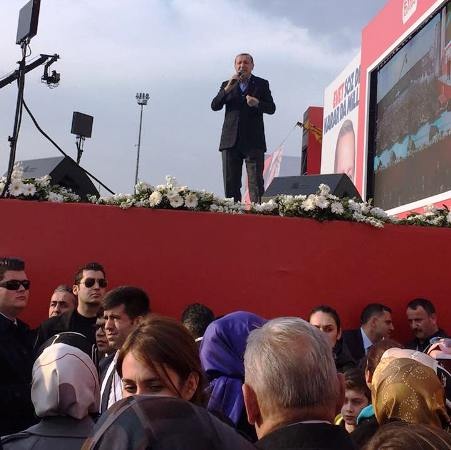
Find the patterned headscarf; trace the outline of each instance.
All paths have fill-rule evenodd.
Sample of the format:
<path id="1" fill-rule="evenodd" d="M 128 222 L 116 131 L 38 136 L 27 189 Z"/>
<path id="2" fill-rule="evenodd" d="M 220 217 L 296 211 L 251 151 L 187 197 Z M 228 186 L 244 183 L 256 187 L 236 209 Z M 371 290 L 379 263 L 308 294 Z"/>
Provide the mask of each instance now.
<path id="1" fill-rule="evenodd" d="M 45 348 L 34 364 L 32 375 L 33 379 L 32 384 L 31 396 L 37 416 L 41 417 L 54 416 L 68 416 L 78 419 L 83 419 L 91 413 L 95 414 L 99 412 L 100 392 L 97 370 L 91 358 L 84 352 L 78 348 L 62 343 L 57 343 Z"/>
<path id="2" fill-rule="evenodd" d="M 372 401 L 378 423 L 383 424 L 393 419 L 401 420 L 411 423 L 420 423 L 441 428 L 449 423 L 449 418 L 446 412 L 445 404 L 444 389 L 437 376 L 431 368 L 413 359 L 407 358 L 383 358 L 375 370 L 372 380 Z"/>
<path id="3" fill-rule="evenodd" d="M 200 350 L 200 359 L 208 380 L 210 382 L 211 394 L 208 404 L 207 410 L 220 412 L 231 419 L 236 426 L 244 410 L 244 402 L 242 392 L 242 385 L 244 381 L 244 353 L 249 333 L 254 329 L 264 325 L 266 320 L 252 313 L 239 311 L 227 315 L 213 322 L 208 326 L 203 338 Z"/>

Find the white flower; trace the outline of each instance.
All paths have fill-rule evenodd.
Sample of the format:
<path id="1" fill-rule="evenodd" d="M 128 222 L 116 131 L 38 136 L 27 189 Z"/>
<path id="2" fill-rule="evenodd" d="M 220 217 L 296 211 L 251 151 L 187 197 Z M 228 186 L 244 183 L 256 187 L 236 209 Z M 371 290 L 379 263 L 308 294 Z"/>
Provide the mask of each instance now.
<path id="1" fill-rule="evenodd" d="M 322 184 L 319 185 L 319 191 L 321 196 L 327 196 L 330 192 L 330 187 L 327 185 L 322 183 Z"/>
<path id="2" fill-rule="evenodd" d="M 23 178 L 23 169 L 20 163 L 18 162 L 17 161 L 14 165 L 13 171 L 11 175 L 11 179 L 15 181 L 21 181 Z"/>
<path id="3" fill-rule="evenodd" d="M 260 207 L 260 211 L 263 212 L 271 212 L 277 209 L 277 203 L 272 199 L 267 202 L 265 202 L 259 205 Z"/>
<path id="4" fill-rule="evenodd" d="M 447 223 L 450 224 L 451 224 L 451 212 L 449 212 L 446 217 Z"/>
<path id="5" fill-rule="evenodd" d="M 4 182 L 0 182 L 0 195 L 3 191 L 5 186 L 5 183 Z"/>
<path id="6" fill-rule="evenodd" d="M 213 212 L 217 212 L 219 210 L 219 206 L 217 204 L 214 204 L 210 205 L 210 211 Z"/>
<path id="7" fill-rule="evenodd" d="M 358 222 L 365 222 L 365 216 L 358 212 L 354 212 L 352 216 L 354 220 L 356 220 Z"/>
<path id="8" fill-rule="evenodd" d="M 161 202 L 163 197 L 161 193 L 158 191 L 154 191 L 149 197 L 149 205 L 152 207 L 158 206 Z"/>
<path id="9" fill-rule="evenodd" d="M 344 209 L 343 205 L 339 202 L 336 201 L 331 204 L 331 209 L 332 213 L 340 215 L 344 213 Z"/>
<path id="10" fill-rule="evenodd" d="M 136 185 L 135 187 L 135 191 L 137 194 L 141 193 L 145 193 L 154 188 L 150 185 L 150 184 L 143 181 L 139 181 Z"/>
<path id="11" fill-rule="evenodd" d="M 182 206 L 183 206 L 184 202 L 183 197 L 178 194 L 169 196 L 168 197 L 170 204 L 173 208 L 178 208 Z"/>
<path id="12" fill-rule="evenodd" d="M 177 182 L 175 177 L 168 175 L 167 174 L 165 178 L 166 180 L 166 185 L 172 187 L 173 187 L 177 186 Z"/>
<path id="13" fill-rule="evenodd" d="M 355 212 L 361 212 L 361 206 L 362 204 L 355 201 L 356 200 L 350 199 L 348 203 L 348 208 Z"/>
<path id="14" fill-rule="evenodd" d="M 315 197 L 315 205 L 321 209 L 325 209 L 329 207 L 329 202 L 324 196 L 320 195 Z"/>
<path id="15" fill-rule="evenodd" d="M 377 207 L 373 207 L 370 211 L 370 214 L 375 217 L 380 219 L 384 219 L 388 217 L 387 213 L 382 209 Z"/>
<path id="16" fill-rule="evenodd" d="M 45 175 L 45 176 L 35 179 L 35 181 L 38 186 L 45 187 L 49 186 L 51 179 L 50 175 Z"/>
<path id="17" fill-rule="evenodd" d="M 64 197 L 61 195 L 53 192 L 49 192 L 48 196 L 48 200 L 51 202 L 53 202 L 60 203 L 64 201 Z"/>
<path id="18" fill-rule="evenodd" d="M 19 180 L 12 180 L 8 190 L 11 195 L 16 197 L 21 195 L 24 194 L 24 184 Z"/>
<path id="19" fill-rule="evenodd" d="M 315 201 L 314 196 L 309 196 L 307 199 L 302 202 L 301 207 L 306 211 L 310 211 L 315 209 Z"/>
<path id="20" fill-rule="evenodd" d="M 28 196 L 33 196 L 36 192 L 36 187 L 33 185 L 35 184 L 27 183 L 23 185 L 23 195 Z"/>
<path id="21" fill-rule="evenodd" d="M 198 199 L 195 193 L 188 193 L 185 197 L 185 205 L 187 208 L 194 209 L 198 206 Z"/>

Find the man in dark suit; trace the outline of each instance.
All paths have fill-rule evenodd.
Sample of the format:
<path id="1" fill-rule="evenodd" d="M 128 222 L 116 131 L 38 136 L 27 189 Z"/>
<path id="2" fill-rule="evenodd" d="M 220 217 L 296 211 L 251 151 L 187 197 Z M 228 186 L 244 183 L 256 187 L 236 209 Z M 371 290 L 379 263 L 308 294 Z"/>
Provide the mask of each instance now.
<path id="1" fill-rule="evenodd" d="M 29 427 L 35 421 L 34 410 L 31 400 L 32 359 L 32 347 L 33 341 L 31 332 L 27 325 L 17 318 L 28 304 L 30 283 L 24 270 L 25 266 L 24 261 L 13 258 L 0 258 L 0 436 L 14 433 Z"/>
<path id="2" fill-rule="evenodd" d="M 211 108 L 215 111 L 221 110 L 225 104 L 226 110 L 219 149 L 222 153 L 223 171 L 225 194 L 226 198 L 233 197 L 235 201 L 241 201 L 241 180 L 243 159 L 245 161 L 248 177 L 250 198 L 252 202 L 260 202 L 264 189 L 263 171 L 264 167 L 264 154 L 266 150 L 266 146 L 264 130 L 263 113 L 273 114 L 276 109 L 267 80 L 251 75 L 254 65 L 252 55 L 243 53 L 236 56 L 234 65 L 236 73 L 227 81 L 223 82 L 216 97 L 212 101 Z"/>
<path id="3" fill-rule="evenodd" d="M 357 363 L 365 356 L 372 345 L 384 338 L 389 338 L 394 329 L 391 313 L 393 311 L 388 307 L 382 304 L 376 303 L 370 303 L 363 310 L 360 318 L 361 326 L 359 329 L 347 330 L 343 332 L 343 341 L 351 353 L 352 356 Z"/>
<path id="4" fill-rule="evenodd" d="M 324 333 L 302 319 L 289 317 L 270 320 L 263 326 L 252 331 L 249 336 L 244 357 L 245 373 L 245 383 L 243 387 L 243 395 L 249 423 L 254 425 L 259 439 L 256 444 L 257 448 L 270 450 L 287 449 L 321 449 L 348 450 L 355 449 L 348 434 L 342 427 L 332 425 L 338 407 L 342 405 L 344 398 L 344 380 L 342 374 L 337 374 L 332 353 Z"/>

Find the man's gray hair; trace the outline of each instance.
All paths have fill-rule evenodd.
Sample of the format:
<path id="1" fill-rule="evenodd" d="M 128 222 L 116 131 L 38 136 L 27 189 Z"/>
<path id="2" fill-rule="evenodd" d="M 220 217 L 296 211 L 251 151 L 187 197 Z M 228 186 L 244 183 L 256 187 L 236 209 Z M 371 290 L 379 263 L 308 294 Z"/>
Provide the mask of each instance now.
<path id="1" fill-rule="evenodd" d="M 260 401 L 269 408 L 276 407 L 285 409 L 298 408 L 307 408 L 321 406 L 329 406 L 335 403 L 338 395 L 338 385 L 335 365 L 330 346 L 322 332 L 302 319 L 294 317 L 285 317 L 270 320 L 262 327 L 251 332 L 248 338 L 244 359 L 245 371 L 245 381 L 256 393 Z"/>

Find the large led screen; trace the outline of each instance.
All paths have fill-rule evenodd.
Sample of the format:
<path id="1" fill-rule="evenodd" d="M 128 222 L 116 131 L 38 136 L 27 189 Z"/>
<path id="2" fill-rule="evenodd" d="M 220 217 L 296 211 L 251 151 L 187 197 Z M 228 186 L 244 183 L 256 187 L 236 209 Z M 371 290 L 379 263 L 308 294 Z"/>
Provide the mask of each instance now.
<path id="1" fill-rule="evenodd" d="M 370 143 L 373 173 L 373 181 L 372 192 L 375 205 L 387 210 L 451 190 L 451 1 L 414 35 L 381 67 L 372 76 L 376 77 L 376 95 L 372 96 L 375 123 L 373 129 L 373 136 Z"/>

